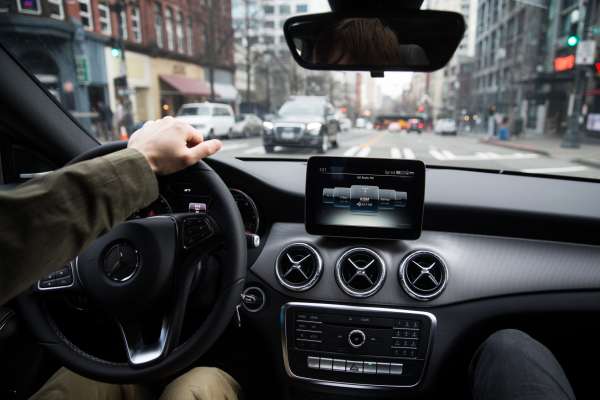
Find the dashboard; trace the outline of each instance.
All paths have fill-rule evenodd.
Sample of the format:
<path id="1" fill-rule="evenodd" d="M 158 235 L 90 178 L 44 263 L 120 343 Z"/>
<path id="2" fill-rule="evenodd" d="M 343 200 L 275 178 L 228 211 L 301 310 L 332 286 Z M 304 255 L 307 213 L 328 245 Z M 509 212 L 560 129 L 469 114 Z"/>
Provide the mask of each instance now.
<path id="1" fill-rule="evenodd" d="M 285 387 L 296 388 L 303 395 L 312 391 L 351 395 L 353 390 L 377 390 L 425 398 L 435 391 L 438 382 L 450 374 L 448 364 L 466 369 L 471 355 L 496 323 L 511 315 L 539 315 L 586 310 L 600 310 L 600 239 L 585 232 L 600 223 L 600 205 L 591 199 L 600 198 L 600 187 L 595 183 L 433 168 L 427 168 L 421 233 L 417 240 L 333 236 L 306 231 L 306 161 L 213 159 L 207 161 L 233 191 L 247 229 L 261 236 L 260 247 L 248 250 L 249 275 L 242 302 L 244 322 L 264 340 L 264 346 Z M 175 209 L 186 210 L 190 202 L 206 202 L 210 208 L 210 196 L 187 181 L 160 189 Z M 318 192 L 321 202 L 332 186 L 328 185 Z"/>

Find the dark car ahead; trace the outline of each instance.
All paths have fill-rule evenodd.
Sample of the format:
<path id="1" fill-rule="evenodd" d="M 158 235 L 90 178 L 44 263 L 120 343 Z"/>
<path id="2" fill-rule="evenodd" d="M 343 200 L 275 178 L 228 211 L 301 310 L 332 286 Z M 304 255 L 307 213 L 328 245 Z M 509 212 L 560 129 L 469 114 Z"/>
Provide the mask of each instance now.
<path id="1" fill-rule="evenodd" d="M 307 148 L 314 148 L 320 153 L 324 153 L 331 147 L 338 147 L 337 136 L 340 129 L 339 122 L 336 118 L 334 108 L 325 97 L 309 96 L 297 96 L 291 98 L 283 104 L 275 118 L 264 123 L 263 143 L 266 153 L 272 153 L 275 146 Z"/>

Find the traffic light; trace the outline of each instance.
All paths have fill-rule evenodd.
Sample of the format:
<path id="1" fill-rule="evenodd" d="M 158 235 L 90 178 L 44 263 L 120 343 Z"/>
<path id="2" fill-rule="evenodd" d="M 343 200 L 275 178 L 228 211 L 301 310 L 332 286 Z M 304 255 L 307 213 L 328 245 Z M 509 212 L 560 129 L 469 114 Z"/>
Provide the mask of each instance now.
<path id="1" fill-rule="evenodd" d="M 115 58 L 120 58 L 121 56 L 121 50 L 119 48 L 113 47 L 111 50 L 111 55 Z"/>
<path id="2" fill-rule="evenodd" d="M 576 23 L 571 23 L 569 34 L 567 37 L 567 46 L 571 47 L 575 47 L 579 44 L 580 38 L 578 34 L 578 22 L 574 22 Z"/>

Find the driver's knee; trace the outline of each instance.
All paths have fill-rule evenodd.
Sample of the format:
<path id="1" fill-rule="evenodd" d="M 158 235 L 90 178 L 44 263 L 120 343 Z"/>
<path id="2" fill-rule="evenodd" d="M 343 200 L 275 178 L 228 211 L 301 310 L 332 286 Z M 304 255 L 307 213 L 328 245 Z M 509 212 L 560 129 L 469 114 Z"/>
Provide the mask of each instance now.
<path id="1" fill-rule="evenodd" d="M 166 387 L 159 400 L 237 400 L 241 392 L 241 388 L 234 378 L 225 372 L 217 368 L 201 367 L 193 369 L 182 375 L 173 381 Z"/>

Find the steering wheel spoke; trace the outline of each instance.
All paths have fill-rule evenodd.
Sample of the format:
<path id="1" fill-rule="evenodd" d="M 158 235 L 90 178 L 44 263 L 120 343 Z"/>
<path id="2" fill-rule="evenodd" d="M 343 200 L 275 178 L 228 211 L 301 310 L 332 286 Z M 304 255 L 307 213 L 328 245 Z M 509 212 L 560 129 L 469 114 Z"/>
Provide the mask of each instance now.
<path id="1" fill-rule="evenodd" d="M 34 284 L 34 290 L 41 293 L 65 291 L 69 291 L 73 292 L 80 291 L 81 287 L 79 281 L 78 281 L 76 272 L 77 258 L 76 259 L 67 263 L 61 268 L 45 276 Z"/>

